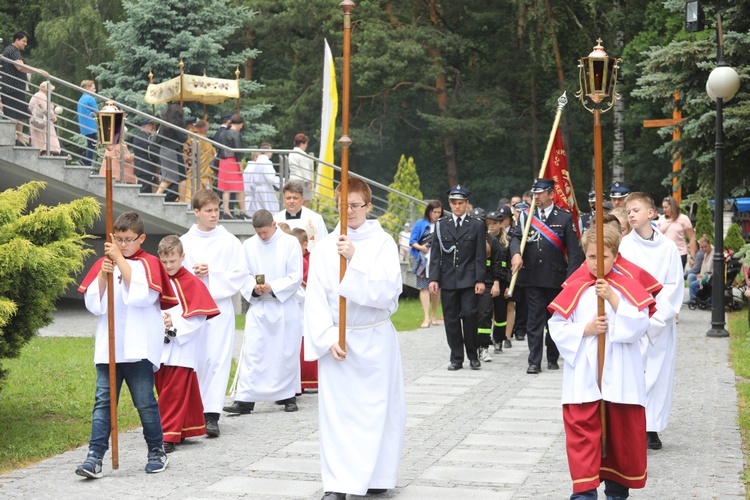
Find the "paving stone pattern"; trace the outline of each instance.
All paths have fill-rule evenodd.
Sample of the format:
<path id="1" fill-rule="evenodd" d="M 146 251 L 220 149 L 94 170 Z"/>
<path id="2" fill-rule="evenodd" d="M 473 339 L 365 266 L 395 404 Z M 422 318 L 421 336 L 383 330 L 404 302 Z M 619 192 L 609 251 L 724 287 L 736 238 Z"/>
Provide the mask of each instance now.
<path id="1" fill-rule="evenodd" d="M 525 343 L 517 342 L 477 370 L 446 371 L 449 354 L 442 325 L 400 334 L 408 410 L 406 440 L 397 488 L 375 498 L 464 500 L 567 499 L 572 489 L 566 462 L 560 402 L 562 371 L 545 371 L 536 376 L 525 374 L 527 350 Z M 177 499 L 318 499 L 323 495 L 319 469 L 316 394 L 306 394 L 298 398 L 299 412 L 286 414 L 275 404 L 258 403 L 254 414 L 221 418 L 221 438 L 191 438 L 170 455 L 170 465 L 163 474 L 145 475 L 146 450 L 140 429 L 120 435 L 120 469 L 112 471 L 110 454 L 104 459 L 105 478 L 89 481 L 74 475 L 74 469 L 85 457 L 85 446 L 0 477 L 0 498 L 154 498 Z M 728 360 L 728 339 L 709 339 L 704 335 L 710 326 L 710 312 L 683 310 L 680 318 L 675 396 L 669 428 L 661 434 L 665 449 L 649 452 L 649 479 L 645 490 L 632 490 L 632 499 L 745 499 L 745 489 L 741 479 L 743 459 L 737 422 L 735 379 Z M 74 335 L 91 326 L 85 312 L 59 311 L 57 323 L 42 332 L 46 335 Z M 354 439 L 342 428 L 341 439 Z M 237 353 L 242 339 L 238 332 Z"/>

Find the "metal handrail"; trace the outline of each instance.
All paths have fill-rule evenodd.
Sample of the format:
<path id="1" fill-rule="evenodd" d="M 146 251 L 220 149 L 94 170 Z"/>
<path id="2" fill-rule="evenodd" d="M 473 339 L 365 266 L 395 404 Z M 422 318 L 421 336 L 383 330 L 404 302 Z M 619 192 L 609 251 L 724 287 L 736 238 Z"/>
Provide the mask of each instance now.
<path id="1" fill-rule="evenodd" d="M 125 113 L 125 126 L 129 129 L 124 141 L 125 147 L 120 150 L 120 165 L 125 165 L 126 150 L 140 159 L 145 165 L 145 169 L 128 162 L 128 168 L 132 167 L 137 182 L 148 187 L 141 189 L 148 194 L 158 186 L 158 180 L 152 183 L 145 178 L 167 161 L 160 151 L 155 158 L 144 158 L 150 151 L 133 143 L 137 130 L 131 130 L 133 124 L 142 120 L 149 120 L 161 127 L 170 127 L 187 134 L 190 154 L 185 158 L 186 170 L 190 168 L 190 177 L 183 172 L 178 174 L 178 186 L 182 183 L 193 192 L 202 186 L 201 177 L 215 188 L 217 184 L 216 172 L 201 172 L 200 164 L 201 148 L 210 145 L 218 152 L 223 150 L 227 156 L 238 153 L 250 159 L 254 153 L 277 155 L 278 159 L 273 165 L 279 179 L 279 185 L 283 186 L 290 178 L 288 155 L 294 153 L 309 159 L 315 164 L 328 166 L 334 171 L 332 182 L 334 189 L 338 183 L 335 172 L 341 172 L 339 167 L 298 150 L 282 149 L 263 150 L 255 148 L 228 148 L 210 138 L 182 128 L 176 127 L 160 118 L 138 110 L 120 102 L 114 101 L 115 105 Z M 47 117 L 51 115 L 57 105 L 65 110 L 58 116 L 55 124 L 47 123 L 45 156 L 52 156 L 49 130 L 53 127 L 59 132 L 58 137 L 64 155 L 72 161 L 82 162 L 86 148 L 86 137 L 80 133 L 78 121 L 79 114 L 77 109 L 78 101 L 51 90 L 48 83 L 47 96 Z M 373 189 L 373 216 L 379 217 L 389 212 L 387 195 L 395 192 L 398 196 L 395 209 L 409 212 L 408 222 L 412 222 L 422 216 L 426 202 L 400 192 L 351 171 L 349 176 L 362 179 Z M 332 227 L 336 225 L 338 217 L 335 201 L 318 193 L 315 206 L 326 219 L 326 224 Z M 100 106 L 111 99 L 56 77 L 49 75 L 45 80 L 57 86 L 93 96 Z M 126 177 L 125 168 L 120 168 L 115 182 L 126 183 L 132 179 Z M 29 91 L 23 91 L 27 100 L 39 86 L 29 82 Z M 171 198 L 181 196 L 181 189 L 168 188 L 165 193 L 169 193 Z M 0 55 L 0 59 L 33 70 L 30 66 L 17 63 Z M 386 228 L 397 239 L 400 228 Z M 177 143 L 165 138 L 176 149 Z M 0 97 L 7 99 L 4 91 L 0 91 Z M 279 209 L 283 207 L 283 199 L 279 199 Z M 97 176 L 99 172 L 92 172 L 91 176 Z M 316 175 L 319 182 L 323 179 Z M 0 77 L 5 75 L 0 70 Z M 31 113 L 23 113 L 28 117 Z M 94 163 L 99 159 L 95 156 Z M 187 200 L 181 200 L 187 205 Z"/>

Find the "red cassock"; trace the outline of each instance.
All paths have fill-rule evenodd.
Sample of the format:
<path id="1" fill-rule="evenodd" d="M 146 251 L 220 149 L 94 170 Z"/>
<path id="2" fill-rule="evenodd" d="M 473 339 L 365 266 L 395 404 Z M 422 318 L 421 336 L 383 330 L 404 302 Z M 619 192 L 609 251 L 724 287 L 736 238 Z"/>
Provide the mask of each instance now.
<path id="1" fill-rule="evenodd" d="M 155 375 L 155 385 L 157 390 L 159 410 L 161 417 L 164 442 L 178 443 L 187 438 L 206 434 L 203 405 L 197 375 L 194 369 L 189 367 L 162 365 Z M 182 267 L 171 279 L 183 309 L 182 316 L 186 318 L 202 315 L 209 319 L 219 314 L 219 310 L 204 283 Z"/>
<path id="2" fill-rule="evenodd" d="M 300 351 L 300 364 L 301 386 L 302 390 L 318 390 L 318 365 L 317 361 L 305 361 L 304 356 L 304 339 L 302 339 L 302 347 Z M 308 273 L 310 252 L 306 251 L 303 255 L 303 277 L 302 286 L 306 288 Z"/>

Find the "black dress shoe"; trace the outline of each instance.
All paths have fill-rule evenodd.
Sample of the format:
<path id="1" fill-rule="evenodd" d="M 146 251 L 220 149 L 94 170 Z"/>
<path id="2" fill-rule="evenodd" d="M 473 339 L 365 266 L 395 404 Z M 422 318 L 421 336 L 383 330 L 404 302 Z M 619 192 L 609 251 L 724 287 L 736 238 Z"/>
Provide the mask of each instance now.
<path id="1" fill-rule="evenodd" d="M 463 368 L 462 364 L 456 363 L 451 363 L 448 367 L 447 369 L 450 371 L 454 371 L 459 370 Z"/>
<path id="2" fill-rule="evenodd" d="M 296 403 L 296 398 L 295 396 L 282 400 L 275 402 L 278 404 L 284 405 L 284 412 L 294 412 L 298 411 L 298 407 Z"/>
<path id="3" fill-rule="evenodd" d="M 235 401 L 232 405 L 223 407 L 223 411 L 233 414 L 250 414 L 254 409 L 254 402 L 249 402 Z"/>
<path id="4" fill-rule="evenodd" d="M 477 370 L 481 368 L 481 362 L 478 360 L 470 360 L 470 368 L 474 370 Z"/>
<path id="5" fill-rule="evenodd" d="M 385 493 L 388 490 L 386 489 L 381 489 L 377 488 L 379 489 L 368 489 L 366 494 L 369 495 L 377 495 Z"/>
<path id="6" fill-rule="evenodd" d="M 559 366 L 557 362 L 548 362 L 548 370 L 559 370 Z"/>
<path id="7" fill-rule="evenodd" d="M 648 448 L 654 450 L 658 450 L 662 449 L 662 443 L 659 437 L 657 432 L 647 432 L 647 444 Z"/>
<path id="8" fill-rule="evenodd" d="M 515 338 L 516 338 L 517 341 L 525 341 L 525 334 L 516 334 Z"/>
<path id="9" fill-rule="evenodd" d="M 541 373 L 541 368 L 537 365 L 533 364 L 529 364 L 526 374 L 537 374 Z"/>
<path id="10" fill-rule="evenodd" d="M 346 500 L 346 495 L 345 493 L 335 492 L 325 492 L 324 495 L 321 500 Z"/>

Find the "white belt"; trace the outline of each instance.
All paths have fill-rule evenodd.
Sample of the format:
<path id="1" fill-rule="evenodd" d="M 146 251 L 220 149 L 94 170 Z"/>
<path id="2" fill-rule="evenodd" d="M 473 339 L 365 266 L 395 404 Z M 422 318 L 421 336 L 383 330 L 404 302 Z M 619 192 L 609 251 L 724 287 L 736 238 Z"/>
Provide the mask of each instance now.
<path id="1" fill-rule="evenodd" d="M 388 319 L 372 324 L 364 325 L 347 325 L 347 329 L 355 330 L 359 330 L 372 329 L 390 322 L 390 318 L 386 318 Z M 334 323 L 334 326 L 339 326 L 338 324 Z"/>

